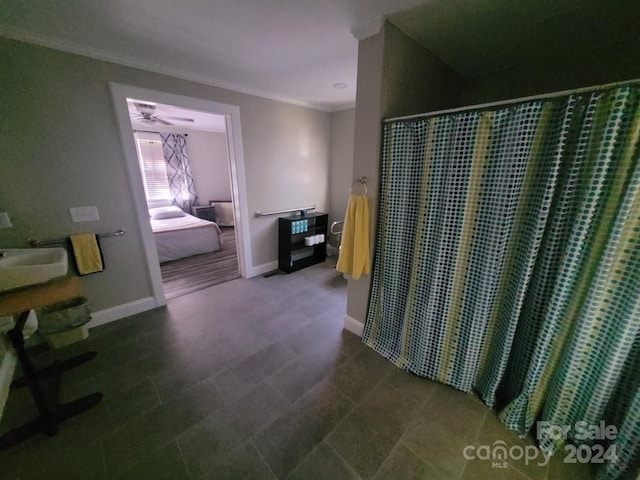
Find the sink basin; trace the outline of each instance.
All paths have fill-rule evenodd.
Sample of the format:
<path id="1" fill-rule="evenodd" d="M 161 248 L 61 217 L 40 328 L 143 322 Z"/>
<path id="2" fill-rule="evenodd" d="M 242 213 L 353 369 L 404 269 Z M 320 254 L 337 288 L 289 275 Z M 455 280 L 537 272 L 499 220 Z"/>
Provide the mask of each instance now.
<path id="1" fill-rule="evenodd" d="M 6 249 L 0 249 L 0 253 L 4 256 L 0 256 L 0 292 L 46 282 L 54 278 L 66 275 L 68 268 L 67 253 L 64 248 Z"/>

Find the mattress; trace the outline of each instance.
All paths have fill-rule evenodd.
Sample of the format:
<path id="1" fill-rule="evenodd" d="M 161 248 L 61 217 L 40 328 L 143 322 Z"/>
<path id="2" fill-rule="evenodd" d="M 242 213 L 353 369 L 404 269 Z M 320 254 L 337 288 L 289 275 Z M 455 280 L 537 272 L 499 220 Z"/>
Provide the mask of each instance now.
<path id="1" fill-rule="evenodd" d="M 180 217 L 163 219 L 150 219 L 160 263 L 191 256 L 220 250 L 221 246 L 220 229 L 216 223 L 194 217 L 188 214 Z"/>

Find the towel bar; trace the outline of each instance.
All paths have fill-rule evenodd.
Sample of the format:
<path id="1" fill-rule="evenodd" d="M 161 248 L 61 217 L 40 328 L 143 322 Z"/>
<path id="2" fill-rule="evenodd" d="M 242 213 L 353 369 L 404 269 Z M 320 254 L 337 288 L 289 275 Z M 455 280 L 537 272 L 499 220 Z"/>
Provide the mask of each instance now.
<path id="1" fill-rule="evenodd" d="M 254 214 L 255 217 L 273 215 L 285 213 L 289 213 L 299 211 L 303 211 L 312 210 L 316 209 L 316 205 L 312 205 L 314 206 L 303 207 L 284 210 L 273 211 L 269 212 L 262 212 L 256 211 Z"/>
<path id="2" fill-rule="evenodd" d="M 66 243 L 68 239 L 64 238 L 65 239 L 59 239 L 46 241 L 42 241 L 38 239 L 27 239 L 32 247 L 36 247 L 40 246 L 58 244 Z M 117 230 L 119 231 L 109 233 L 101 234 L 96 235 L 100 238 L 115 236 L 120 236 L 125 234 L 125 231 L 123 229 Z"/>

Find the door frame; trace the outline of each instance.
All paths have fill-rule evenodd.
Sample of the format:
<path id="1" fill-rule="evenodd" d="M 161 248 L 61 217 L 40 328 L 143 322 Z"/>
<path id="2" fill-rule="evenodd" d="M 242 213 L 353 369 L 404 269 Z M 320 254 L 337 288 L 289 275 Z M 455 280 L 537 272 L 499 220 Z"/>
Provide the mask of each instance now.
<path id="1" fill-rule="evenodd" d="M 247 278 L 247 266 L 252 264 L 249 231 L 248 205 L 239 106 L 138 87 L 109 82 L 112 100 L 120 135 L 123 156 L 128 174 L 130 187 L 134 202 L 134 209 L 145 253 L 146 264 L 156 306 L 166 305 L 158 254 L 150 224 L 142 176 L 140 169 L 127 102 L 127 98 L 140 99 L 225 116 L 231 176 L 232 201 L 234 213 L 239 272 L 242 277 Z"/>

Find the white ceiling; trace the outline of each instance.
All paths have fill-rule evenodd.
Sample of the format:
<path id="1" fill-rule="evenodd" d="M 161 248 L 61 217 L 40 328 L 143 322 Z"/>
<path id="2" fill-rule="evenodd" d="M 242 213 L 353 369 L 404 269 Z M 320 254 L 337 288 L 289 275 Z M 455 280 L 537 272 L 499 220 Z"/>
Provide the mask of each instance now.
<path id="1" fill-rule="evenodd" d="M 610 45 L 633 38 L 638 42 L 640 5 L 637 0 L 216 0 L 3 0 L 0 10 L 0 35 L 227 88 L 331 111 L 352 106 L 355 101 L 357 58 L 357 41 L 354 35 L 368 31 L 384 17 L 421 42 L 437 56 L 464 75 L 472 75 L 559 55 L 569 54 Z M 334 83 L 347 83 L 346 89 L 332 88 Z"/>

